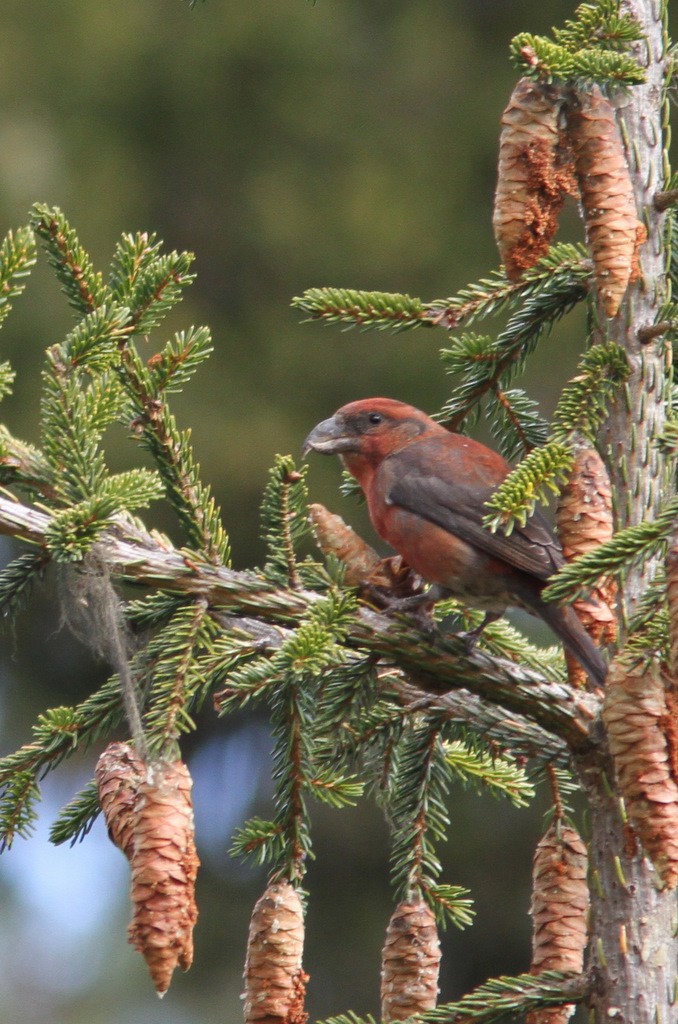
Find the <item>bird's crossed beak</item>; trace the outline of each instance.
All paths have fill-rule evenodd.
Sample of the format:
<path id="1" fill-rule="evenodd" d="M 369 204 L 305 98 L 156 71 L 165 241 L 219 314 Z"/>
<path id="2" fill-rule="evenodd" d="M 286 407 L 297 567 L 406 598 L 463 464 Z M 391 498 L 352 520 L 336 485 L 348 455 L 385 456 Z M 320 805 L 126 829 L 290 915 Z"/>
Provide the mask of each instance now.
<path id="1" fill-rule="evenodd" d="M 345 426 L 341 419 L 334 416 L 316 425 L 305 440 L 302 451 L 303 458 L 312 450 L 322 454 L 339 454 L 357 450 L 357 438 L 346 433 Z"/>

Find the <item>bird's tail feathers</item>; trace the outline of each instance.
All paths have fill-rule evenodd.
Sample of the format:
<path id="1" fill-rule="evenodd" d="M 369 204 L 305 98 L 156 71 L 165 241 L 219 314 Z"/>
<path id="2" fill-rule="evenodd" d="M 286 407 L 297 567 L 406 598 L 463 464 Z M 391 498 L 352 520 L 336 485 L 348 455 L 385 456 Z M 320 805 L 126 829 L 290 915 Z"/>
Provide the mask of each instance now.
<path id="1" fill-rule="evenodd" d="M 587 633 L 572 607 L 547 603 L 540 599 L 537 614 L 546 622 L 562 641 L 567 650 L 576 658 L 597 685 L 603 686 L 607 675 L 608 665 L 601 651 Z"/>

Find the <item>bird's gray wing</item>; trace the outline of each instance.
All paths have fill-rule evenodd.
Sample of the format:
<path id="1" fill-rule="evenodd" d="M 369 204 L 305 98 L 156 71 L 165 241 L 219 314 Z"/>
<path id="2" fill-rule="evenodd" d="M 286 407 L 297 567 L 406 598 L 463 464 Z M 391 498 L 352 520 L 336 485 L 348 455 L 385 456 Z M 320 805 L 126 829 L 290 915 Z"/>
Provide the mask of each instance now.
<path id="1" fill-rule="evenodd" d="M 500 481 L 483 493 L 451 478 L 451 474 L 440 475 L 440 466 L 436 465 L 436 475 L 429 475 L 404 460 L 402 467 L 394 464 L 390 467 L 393 477 L 387 492 L 387 502 L 407 510 L 433 523 L 469 544 L 538 579 L 547 580 L 563 563 L 562 551 L 539 510 L 531 516 L 524 527 L 516 526 L 508 537 L 503 531 L 493 532 L 484 526 L 482 520 L 488 511 L 484 505 Z"/>

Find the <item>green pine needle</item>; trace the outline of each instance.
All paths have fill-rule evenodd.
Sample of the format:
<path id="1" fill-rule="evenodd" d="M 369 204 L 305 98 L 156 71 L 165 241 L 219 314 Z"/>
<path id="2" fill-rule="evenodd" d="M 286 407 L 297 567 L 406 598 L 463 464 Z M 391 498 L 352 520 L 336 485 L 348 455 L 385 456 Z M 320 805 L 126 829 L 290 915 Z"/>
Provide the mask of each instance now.
<path id="1" fill-rule="evenodd" d="M 619 0 L 596 0 L 596 3 L 582 3 L 576 8 L 574 20 L 566 20 L 562 29 L 553 28 L 553 36 L 558 43 L 573 52 L 592 45 L 602 45 L 611 49 L 626 50 L 629 43 L 642 39 L 642 33 L 640 27 L 634 18 L 627 14 L 621 14 Z"/>
<path id="2" fill-rule="evenodd" d="M 26 839 L 32 835 L 37 819 L 36 805 L 40 798 L 40 794 L 34 771 L 15 772 L 2 787 L 2 795 L 0 799 L 0 853 L 12 847 L 14 839 L 18 837 Z"/>
<path id="3" fill-rule="evenodd" d="M 95 271 L 91 258 L 81 245 L 74 230 L 58 207 L 52 208 L 43 204 L 35 204 L 32 211 L 31 224 L 36 234 L 42 242 L 49 262 L 53 267 L 70 304 L 80 315 L 85 316 L 108 302 L 111 296 L 101 274 Z"/>
<path id="4" fill-rule="evenodd" d="M 515 764 L 500 757 L 493 756 L 486 751 L 473 749 L 463 742 L 457 740 L 445 742 L 444 747 L 445 759 L 453 774 L 459 777 L 462 781 L 475 783 L 479 790 L 484 789 L 496 796 L 503 795 L 516 807 L 526 806 L 534 796 L 534 788 L 527 778 L 524 770 Z"/>
<path id="5" fill-rule="evenodd" d="M 170 311 L 183 298 L 183 290 L 195 280 L 195 275 L 188 273 L 195 257 L 189 252 L 162 254 L 162 243 L 155 234 L 149 235 L 145 233 L 124 234 L 117 244 L 111 266 L 108 290 L 116 300 L 130 309 L 130 316 L 135 334 L 148 334 L 162 322 Z"/>
<path id="6" fill-rule="evenodd" d="M 12 306 L 12 301 L 22 293 L 25 287 L 25 279 L 29 274 L 36 261 L 36 252 L 35 239 L 32 231 L 27 227 L 23 227 L 14 232 L 10 231 L 5 237 L 0 245 L 0 326 L 11 310 Z"/>
<path id="7" fill-rule="evenodd" d="M 205 649 L 209 649 L 212 638 L 218 634 L 218 626 L 207 616 L 207 603 L 201 600 L 184 605 L 178 609 L 167 624 L 152 640 L 145 653 L 145 659 L 149 666 L 149 681 L 144 720 L 144 729 L 150 752 L 162 758 L 172 759 L 180 755 L 177 745 L 180 735 L 195 730 L 193 715 L 200 707 L 206 695 L 209 684 L 200 670 L 199 656 Z"/>
<path id="8" fill-rule="evenodd" d="M 449 1024 L 454 1021 L 477 1024 L 491 1024 L 510 1015 L 524 1014 L 547 1007 L 579 1002 L 585 998 L 586 988 L 583 977 L 554 971 L 546 971 L 537 975 L 525 974 L 514 977 L 504 976 L 488 980 L 458 1001 L 439 1005 L 434 1009 L 415 1015 L 411 1020 L 420 1024 Z"/>
<path id="9" fill-rule="evenodd" d="M 0 572 L 0 616 L 7 618 L 13 616 L 24 608 L 30 596 L 33 586 L 49 561 L 49 557 L 44 550 L 25 552 L 7 564 Z"/>
<path id="10" fill-rule="evenodd" d="M 278 863 L 284 858 L 285 850 L 282 833 L 280 826 L 274 822 L 258 818 L 251 818 L 242 828 L 238 828 L 235 832 L 229 852 L 230 856 L 249 860 L 257 866 L 269 862 Z"/>
<path id="11" fill-rule="evenodd" d="M 580 4 L 573 19 L 567 20 L 562 28 L 553 28 L 551 39 L 526 33 L 519 34 L 511 41 L 511 60 L 524 73 L 548 82 L 555 78 L 570 81 L 580 79 L 629 85 L 637 84 L 644 81 L 644 71 L 630 52 L 631 44 L 642 38 L 642 29 L 633 17 L 620 11 L 619 0 L 598 0 Z"/>
<path id="12" fill-rule="evenodd" d="M 347 330 L 355 326 L 365 329 L 391 330 L 398 331 L 433 325 L 426 318 L 426 306 L 418 299 L 403 294 L 324 287 L 307 289 L 303 295 L 292 299 L 291 305 L 306 314 L 308 321 L 319 320 L 327 324 L 342 323 Z"/>
<path id="13" fill-rule="evenodd" d="M 91 829 L 101 811 L 96 780 L 92 780 L 81 792 L 62 809 L 50 829 L 49 839 L 55 845 L 59 845 L 69 841 L 71 846 L 84 839 Z"/>
<path id="14" fill-rule="evenodd" d="M 556 247 L 527 275 L 525 287 L 515 295 L 522 303 L 496 339 L 469 333 L 454 341 L 451 347 L 442 351 L 441 356 L 449 372 L 461 378 L 450 398 L 444 406 L 439 417 L 452 429 L 458 429 L 470 413 L 477 411 L 478 405 L 486 396 L 506 392 L 509 383 L 521 369 L 542 338 L 547 337 L 555 324 L 587 295 L 591 272 L 590 262 L 582 258 L 578 247 Z"/>
<path id="15" fill-rule="evenodd" d="M 306 482 L 308 468 L 306 464 L 298 470 L 291 456 L 276 455 L 274 464 L 270 471 L 261 506 L 261 532 L 267 547 L 264 573 L 270 579 L 284 585 L 299 586 L 299 568 L 297 564 L 297 548 L 311 533 L 307 512 L 308 492 Z"/>
<path id="16" fill-rule="evenodd" d="M 181 392 L 197 370 L 213 351 L 211 333 L 207 327 L 192 327 L 187 331 L 182 331 L 175 334 L 173 340 L 168 342 L 160 353 L 151 359 L 147 365 L 151 391 L 157 396 Z"/>
<path id="17" fill-rule="evenodd" d="M 444 928 L 449 922 L 460 930 L 472 925 L 475 917 L 475 911 L 473 907 L 473 900 L 469 898 L 469 890 L 465 887 L 446 884 L 429 884 L 426 888 L 425 893 L 427 901 L 433 910 L 439 923 Z"/>
<path id="18" fill-rule="evenodd" d="M 604 84 L 609 83 L 631 85 L 642 83 L 645 79 L 644 71 L 634 58 L 615 49 L 607 49 L 603 46 L 590 46 L 574 51 L 547 38 L 526 33 L 520 33 L 511 42 L 511 61 L 523 75 L 550 82 L 556 79 L 565 81 L 588 80 Z"/>
<path id="19" fill-rule="evenodd" d="M 628 379 L 630 368 L 624 351 L 615 342 L 592 346 L 579 363 L 579 373 L 563 389 L 554 414 L 552 429 L 552 440 L 567 444 L 573 434 L 578 434 L 594 444 L 600 427 L 609 413 L 610 403 L 617 395 L 623 383 Z"/>
<path id="20" fill-rule="evenodd" d="M 355 805 L 358 799 L 364 794 L 364 783 L 355 776 L 342 776 L 328 768 L 317 774 L 315 778 L 308 780 L 308 788 L 312 795 L 321 802 L 336 809 Z"/>
<path id="21" fill-rule="evenodd" d="M 547 501 L 549 492 L 559 494 L 559 485 L 565 480 L 573 462 L 573 454 L 566 445 L 551 440 L 545 447 L 533 450 L 516 469 L 512 471 L 485 506 L 492 511 L 484 518 L 484 525 L 494 532 L 501 529 L 509 536 L 515 525 L 524 526 L 538 503 Z"/>

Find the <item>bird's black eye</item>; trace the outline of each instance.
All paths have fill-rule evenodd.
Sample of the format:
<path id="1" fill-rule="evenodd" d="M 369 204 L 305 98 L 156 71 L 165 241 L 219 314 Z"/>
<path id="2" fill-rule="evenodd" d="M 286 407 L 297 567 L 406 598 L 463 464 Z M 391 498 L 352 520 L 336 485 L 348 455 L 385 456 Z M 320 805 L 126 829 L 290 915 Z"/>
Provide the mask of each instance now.
<path id="1" fill-rule="evenodd" d="M 382 418 L 381 414 L 375 412 L 369 414 L 368 417 L 370 424 L 376 425 L 382 422 Z"/>

